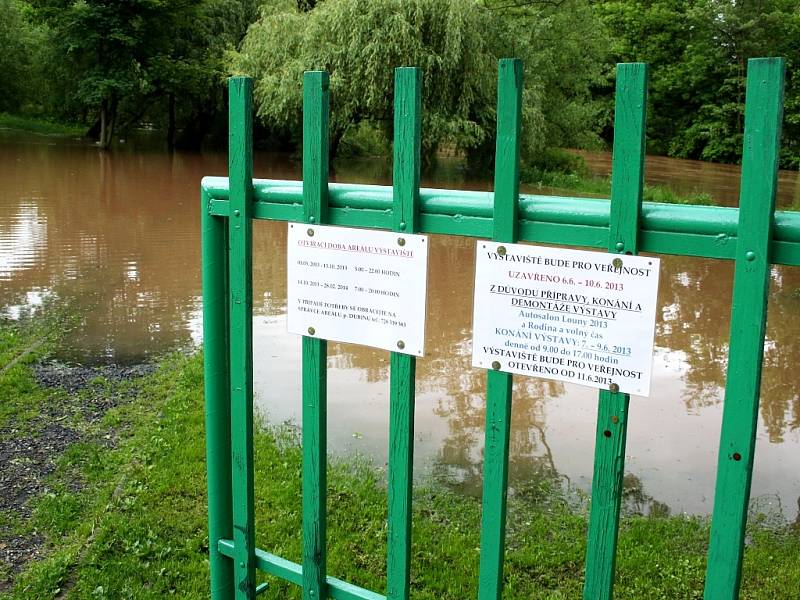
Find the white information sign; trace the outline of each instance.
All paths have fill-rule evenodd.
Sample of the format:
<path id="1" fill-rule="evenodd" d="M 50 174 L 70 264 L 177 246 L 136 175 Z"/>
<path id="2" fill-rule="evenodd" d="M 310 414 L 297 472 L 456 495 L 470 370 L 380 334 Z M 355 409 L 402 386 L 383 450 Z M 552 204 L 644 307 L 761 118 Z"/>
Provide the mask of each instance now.
<path id="1" fill-rule="evenodd" d="M 649 395 L 660 260 L 655 258 L 515 244 L 504 244 L 486 241 L 477 243 L 473 328 L 473 366 L 569 382 L 645 396 Z"/>
<path id="2" fill-rule="evenodd" d="M 426 236 L 360 229 L 290 223 L 288 228 L 287 269 L 288 332 L 331 340 L 356 343 L 423 357 L 425 327 L 428 241 Z"/>

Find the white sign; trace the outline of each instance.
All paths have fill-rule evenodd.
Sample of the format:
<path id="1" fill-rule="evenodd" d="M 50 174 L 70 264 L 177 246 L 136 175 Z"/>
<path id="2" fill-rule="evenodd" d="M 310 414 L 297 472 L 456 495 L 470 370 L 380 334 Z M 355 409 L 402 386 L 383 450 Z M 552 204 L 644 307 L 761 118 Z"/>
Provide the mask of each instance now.
<path id="1" fill-rule="evenodd" d="M 288 231 L 287 266 L 288 332 L 344 342 L 351 342 L 423 357 L 425 327 L 428 241 L 426 236 L 359 229 L 290 223 Z"/>
<path id="2" fill-rule="evenodd" d="M 515 244 L 488 242 L 477 243 L 473 328 L 473 366 L 569 382 L 645 396 L 649 395 L 651 375 L 659 267 L 659 259 L 655 258 Z"/>

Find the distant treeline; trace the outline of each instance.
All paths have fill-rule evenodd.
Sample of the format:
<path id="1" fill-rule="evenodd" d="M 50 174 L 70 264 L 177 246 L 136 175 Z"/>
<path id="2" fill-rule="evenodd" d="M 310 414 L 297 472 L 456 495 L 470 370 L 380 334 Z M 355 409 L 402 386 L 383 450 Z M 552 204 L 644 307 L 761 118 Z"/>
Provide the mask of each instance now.
<path id="1" fill-rule="evenodd" d="M 423 151 L 428 160 L 442 147 L 458 149 L 473 167 L 491 165 L 494 136 L 497 58 L 514 56 L 525 60 L 523 157 L 528 165 L 557 168 L 566 167 L 554 147 L 602 147 L 610 142 L 616 62 L 638 61 L 651 63 L 648 145 L 652 153 L 733 163 L 740 159 L 747 58 L 782 55 L 788 60 L 782 165 L 791 169 L 800 166 L 800 10 L 797 0 L 71 0 L 0 0 L 0 79 L 3 83 L 0 111 L 85 125 L 87 134 L 104 147 L 143 123 L 163 133 L 167 147 L 196 148 L 205 143 L 224 143 L 226 122 L 225 78 L 234 73 L 256 77 L 257 140 L 261 144 L 282 150 L 297 147 L 300 133 L 302 71 L 323 68 L 332 74 L 331 152 L 387 152 L 392 133 L 391 104 L 394 66 L 416 65 L 424 70 Z"/>

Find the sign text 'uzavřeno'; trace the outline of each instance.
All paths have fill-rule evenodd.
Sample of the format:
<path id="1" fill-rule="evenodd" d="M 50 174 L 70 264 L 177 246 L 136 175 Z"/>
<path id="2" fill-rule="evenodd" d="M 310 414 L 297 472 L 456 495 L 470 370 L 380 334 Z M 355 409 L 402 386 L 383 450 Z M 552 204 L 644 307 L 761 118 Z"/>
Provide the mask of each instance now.
<path id="1" fill-rule="evenodd" d="M 473 328 L 473 366 L 562 381 L 645 396 L 649 395 L 652 363 L 659 266 L 657 258 L 515 244 L 488 242 L 477 243 Z"/>

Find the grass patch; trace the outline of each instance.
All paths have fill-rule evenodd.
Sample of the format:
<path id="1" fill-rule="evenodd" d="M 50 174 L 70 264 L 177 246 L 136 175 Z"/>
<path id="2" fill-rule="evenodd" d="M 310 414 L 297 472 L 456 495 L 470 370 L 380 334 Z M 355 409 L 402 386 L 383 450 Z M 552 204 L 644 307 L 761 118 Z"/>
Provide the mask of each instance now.
<path id="1" fill-rule="evenodd" d="M 126 384 L 138 388 L 136 397 L 109 410 L 97 425 L 98 432 L 113 428 L 116 444 L 109 446 L 102 435 L 83 440 L 63 451 L 50 489 L 34 501 L 32 517 L 22 529 L 34 530 L 46 538 L 46 557 L 31 564 L 2 596 L 3 600 L 38 598 L 162 598 L 169 595 L 199 599 L 208 595 L 202 357 L 176 354 L 165 359 L 156 373 Z M 555 485 L 534 481 L 529 488 L 517 490 L 509 505 L 505 599 L 571 599 L 581 597 L 587 516 L 573 508 Z M 413 598 L 423 600 L 462 599 L 476 596 L 479 555 L 480 503 L 431 483 L 414 489 Z M 701 599 L 709 528 L 707 520 L 678 517 L 625 518 L 621 524 L 616 599 Z M 343 460 L 332 463 L 329 473 L 329 574 L 379 592 L 385 588 L 386 493 L 382 475 L 361 461 Z M 260 547 L 299 563 L 301 555 L 301 452 L 295 430 L 262 428 L 255 436 L 257 542 Z M 795 598 L 800 578 L 800 535 L 788 527 L 752 525 L 745 557 L 742 599 Z M 298 588 L 272 578 L 266 599 L 300 598 Z M 116 393 L 117 385 L 92 386 L 95 393 Z M 81 478 L 80 490 L 68 484 L 72 476 Z"/>
<path id="2" fill-rule="evenodd" d="M 592 196 L 608 198 L 611 192 L 611 177 L 599 177 L 591 174 L 582 157 L 561 149 L 548 149 L 535 159 L 533 163 L 521 166 L 520 181 L 536 187 L 563 192 L 575 192 Z M 697 192 L 686 194 L 679 193 L 667 186 L 644 184 L 643 200 L 650 202 L 701 205 L 715 205 L 712 194 Z"/>
<path id="3" fill-rule="evenodd" d="M 573 192 L 608 198 L 611 192 L 611 178 L 595 177 L 585 173 L 567 173 L 559 171 L 544 171 L 536 169 L 523 170 L 523 181 L 536 187 L 562 191 Z M 643 201 L 676 204 L 705 205 L 715 205 L 715 201 L 712 195 L 704 192 L 682 194 L 666 186 L 656 185 L 645 185 L 643 192 Z"/>
<path id="4" fill-rule="evenodd" d="M 24 429 L 26 423 L 40 414 L 42 402 L 46 396 L 36 383 L 29 366 L 50 351 L 60 335 L 72 326 L 75 317 L 65 310 L 45 308 L 38 310 L 34 309 L 14 320 L 0 315 L 0 430 L 7 426 L 12 419 L 17 427 Z"/>
<path id="5" fill-rule="evenodd" d="M 0 113 L 0 129 L 11 129 L 31 132 L 46 135 L 69 136 L 83 136 L 86 131 L 86 127 L 78 125 L 59 123 L 43 119 L 32 117 Z"/>

